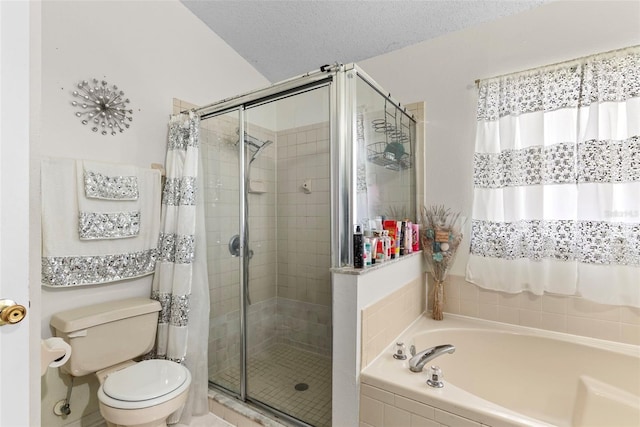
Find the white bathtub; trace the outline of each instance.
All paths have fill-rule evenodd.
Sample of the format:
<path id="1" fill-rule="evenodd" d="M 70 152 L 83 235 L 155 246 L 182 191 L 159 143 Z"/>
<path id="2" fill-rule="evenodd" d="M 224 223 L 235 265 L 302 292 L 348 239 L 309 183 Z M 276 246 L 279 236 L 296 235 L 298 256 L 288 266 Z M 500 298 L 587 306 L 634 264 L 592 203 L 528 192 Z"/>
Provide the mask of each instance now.
<path id="1" fill-rule="evenodd" d="M 365 390 L 378 390 L 380 395 L 387 396 L 392 394 L 409 400 L 410 404 L 421 403 L 427 408 L 437 408 L 436 414 L 455 414 L 478 423 L 491 426 L 513 425 L 538 426 L 598 426 L 605 427 L 640 426 L 640 347 L 546 331 L 466 318 L 447 314 L 444 321 L 438 322 L 424 317 L 415 322 L 400 338 L 408 346 L 413 343 L 419 351 L 441 344 L 453 344 L 456 348 L 455 353 L 442 355 L 426 365 L 423 373 L 411 373 L 408 368 L 408 360 L 398 361 L 392 357 L 394 346 L 387 348 L 384 353 L 363 371 L 360 378 Z M 426 386 L 427 370 L 432 364 L 442 368 L 445 385 L 441 390 Z M 392 425 L 388 419 L 384 426 Z"/>

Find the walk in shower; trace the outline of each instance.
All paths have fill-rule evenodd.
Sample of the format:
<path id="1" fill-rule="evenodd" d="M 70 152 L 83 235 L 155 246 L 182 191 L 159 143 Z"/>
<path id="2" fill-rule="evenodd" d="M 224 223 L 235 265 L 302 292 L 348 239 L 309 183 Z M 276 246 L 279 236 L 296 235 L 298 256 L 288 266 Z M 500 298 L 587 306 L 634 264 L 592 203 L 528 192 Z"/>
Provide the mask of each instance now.
<path id="1" fill-rule="evenodd" d="M 209 381 L 212 386 L 302 425 L 331 426 L 332 370 L 332 299 L 331 268 L 352 265 L 352 231 L 354 223 L 383 214 L 383 209 L 400 207 L 415 213 L 415 178 L 411 165 L 415 142 L 415 122 L 355 65 L 336 65 L 247 94 L 215 103 L 199 109 L 208 254 L 208 263 L 211 306 L 209 341 Z M 391 126 L 407 138 L 399 141 Z M 385 132 L 378 132 L 383 121 Z"/>

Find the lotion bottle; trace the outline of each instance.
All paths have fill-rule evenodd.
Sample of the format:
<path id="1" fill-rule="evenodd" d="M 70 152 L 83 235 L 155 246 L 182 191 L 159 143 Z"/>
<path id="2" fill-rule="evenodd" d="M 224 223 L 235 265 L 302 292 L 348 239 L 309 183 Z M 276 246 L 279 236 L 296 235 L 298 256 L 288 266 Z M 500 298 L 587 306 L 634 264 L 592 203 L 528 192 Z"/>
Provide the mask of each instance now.
<path id="1" fill-rule="evenodd" d="M 364 240 L 364 253 L 363 251 L 364 263 L 366 267 L 371 266 L 372 262 L 371 257 L 372 252 L 371 251 L 371 242 L 369 237 L 365 237 Z"/>
<path id="2" fill-rule="evenodd" d="M 419 251 L 420 247 L 420 229 L 419 224 L 413 224 L 412 227 L 412 251 L 415 252 Z"/>
<path id="3" fill-rule="evenodd" d="M 391 238 L 389 237 L 389 233 L 388 229 L 383 231 L 384 249 L 384 257 L 385 261 L 388 261 L 392 259 L 392 251 L 395 252 L 391 242 L 392 242 Z"/>

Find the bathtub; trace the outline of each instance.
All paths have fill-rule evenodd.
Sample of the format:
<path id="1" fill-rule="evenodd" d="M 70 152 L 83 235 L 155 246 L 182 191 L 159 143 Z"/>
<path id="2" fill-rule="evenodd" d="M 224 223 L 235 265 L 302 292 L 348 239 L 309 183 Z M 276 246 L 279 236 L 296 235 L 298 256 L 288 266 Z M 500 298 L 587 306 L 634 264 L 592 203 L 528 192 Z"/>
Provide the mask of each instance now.
<path id="1" fill-rule="evenodd" d="M 361 373 L 361 420 L 366 425 L 385 427 L 406 424 L 391 418 L 414 417 L 431 418 L 445 425 L 461 425 L 468 422 L 472 425 L 503 426 L 598 426 L 605 427 L 640 426 L 640 346 L 629 345 L 446 314 L 445 320 L 437 322 L 424 316 L 417 320 L 398 340 L 415 346 L 418 351 L 440 344 L 453 344 L 456 348 L 455 353 L 442 355 L 426 364 L 423 373 L 412 373 L 408 367 L 408 360 L 400 361 L 393 358 L 394 345 L 390 346 Z M 433 364 L 442 369 L 445 386 L 439 390 L 426 385 L 427 372 Z M 376 421 L 376 402 L 383 404 L 381 422 Z"/>

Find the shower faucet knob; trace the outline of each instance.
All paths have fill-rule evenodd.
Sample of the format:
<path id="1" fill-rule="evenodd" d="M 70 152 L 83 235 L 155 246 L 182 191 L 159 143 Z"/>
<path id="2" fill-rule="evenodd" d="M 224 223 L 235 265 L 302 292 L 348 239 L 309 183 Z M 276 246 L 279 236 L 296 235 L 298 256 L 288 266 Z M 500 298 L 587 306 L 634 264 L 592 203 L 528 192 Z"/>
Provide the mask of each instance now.
<path id="1" fill-rule="evenodd" d="M 233 257 L 238 257 L 240 254 L 240 236 L 236 234 L 236 235 L 232 236 L 228 244 L 228 248 L 230 253 Z"/>

